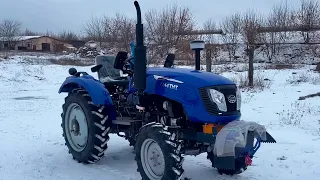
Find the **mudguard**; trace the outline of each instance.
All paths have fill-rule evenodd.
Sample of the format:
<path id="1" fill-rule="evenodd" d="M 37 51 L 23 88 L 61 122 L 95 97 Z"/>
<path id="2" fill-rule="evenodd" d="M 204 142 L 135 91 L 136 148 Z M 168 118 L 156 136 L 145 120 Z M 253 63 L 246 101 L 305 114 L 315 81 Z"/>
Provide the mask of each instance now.
<path id="1" fill-rule="evenodd" d="M 78 88 L 80 87 L 85 89 L 89 94 L 91 98 L 93 103 L 97 105 L 112 105 L 112 101 L 110 95 L 108 91 L 101 82 L 100 82 L 93 77 L 89 75 L 86 75 L 78 77 L 74 76 L 71 76 L 67 78 L 66 79 L 61 86 L 59 90 L 59 93 L 64 92 L 69 92 L 73 90 L 74 88 Z"/>

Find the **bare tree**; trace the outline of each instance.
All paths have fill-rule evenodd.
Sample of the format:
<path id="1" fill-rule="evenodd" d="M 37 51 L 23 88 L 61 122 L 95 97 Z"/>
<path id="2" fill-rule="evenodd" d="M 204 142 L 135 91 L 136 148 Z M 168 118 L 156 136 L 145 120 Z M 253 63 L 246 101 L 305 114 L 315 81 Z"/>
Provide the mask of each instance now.
<path id="1" fill-rule="evenodd" d="M 2 41 L 6 42 L 8 46 L 7 48 L 12 50 L 13 48 L 14 50 L 16 43 L 21 39 L 17 36 L 20 34 L 21 29 L 21 25 L 22 23 L 18 21 L 6 19 L 7 20 L 3 20 L 1 24 L 0 22 L 0 37 L 2 37 Z"/>
<path id="2" fill-rule="evenodd" d="M 263 18 L 252 10 L 248 10 L 243 16 L 241 20 L 242 28 L 241 34 L 242 34 L 243 39 L 247 44 L 247 50 L 249 58 L 249 69 L 248 74 L 249 84 L 247 84 L 251 87 L 253 87 L 253 71 L 254 71 L 253 67 L 254 51 L 256 47 L 255 45 L 260 39 L 258 31 L 258 29 L 262 26 L 263 22 Z"/>
<path id="3" fill-rule="evenodd" d="M 189 39 L 188 36 L 178 35 L 179 33 L 194 30 L 195 25 L 191 11 L 187 8 L 181 7 L 179 9 L 177 5 L 173 5 L 173 6 L 165 8 L 158 12 L 159 11 L 152 10 L 148 11 L 145 15 L 146 25 L 146 33 L 147 41 L 149 44 L 151 49 L 154 49 L 155 52 L 162 60 L 167 53 L 168 53 L 171 48 L 177 48 L 177 51 L 186 51 L 185 46 L 185 41 Z"/>
<path id="4" fill-rule="evenodd" d="M 79 38 L 77 34 L 71 31 L 64 30 L 59 33 L 58 34 L 57 38 L 58 38 L 62 40 L 68 41 L 73 40 L 78 40 Z"/>
<path id="5" fill-rule="evenodd" d="M 206 35 L 201 35 L 201 39 L 207 43 L 212 45 L 206 47 L 206 51 L 205 55 L 207 60 L 207 66 L 209 66 L 211 65 L 211 61 L 212 57 L 215 59 L 217 59 L 220 49 L 219 46 L 213 44 L 217 44 L 218 43 L 218 39 L 216 34 L 204 34 Z M 216 24 L 213 20 L 214 19 L 209 19 L 205 21 L 203 25 L 203 30 L 205 31 L 209 31 L 217 29 Z"/>
<path id="6" fill-rule="evenodd" d="M 315 25 L 319 25 L 320 17 L 320 5 L 318 1 L 314 0 L 301 0 L 300 8 L 299 9 L 295 14 L 295 19 L 296 25 L 303 26 L 305 27 L 306 31 L 301 33 L 304 39 L 305 43 L 309 43 L 311 38 L 315 35 L 315 33 L 308 30 L 311 27 Z"/>
<path id="7" fill-rule="evenodd" d="M 104 23 L 105 18 L 92 18 L 91 20 L 86 22 L 84 26 L 84 31 L 87 37 L 88 38 L 96 41 L 100 44 L 100 48 L 102 46 L 102 42 L 103 42 L 105 38 L 104 39 L 105 31 L 105 21 Z"/>
<path id="8" fill-rule="evenodd" d="M 291 9 L 290 9 L 287 1 L 285 1 L 279 4 L 275 5 L 274 5 L 264 25 L 271 28 L 271 30 L 274 29 L 290 26 L 291 24 L 290 17 L 291 19 Z M 261 36 L 261 40 L 264 45 L 263 51 L 267 56 L 270 63 L 274 56 L 280 51 L 280 47 L 279 43 L 286 42 L 289 37 L 287 32 L 286 31 L 280 32 L 276 32 L 270 31 L 272 32 L 262 33 Z"/>
<path id="9" fill-rule="evenodd" d="M 107 40 L 111 43 L 111 45 L 121 50 L 129 51 L 130 46 L 129 45 L 131 41 L 132 43 L 135 39 L 135 20 L 127 17 L 127 16 L 120 14 L 116 13 L 115 17 L 105 19 L 105 36 Z"/>
<path id="10" fill-rule="evenodd" d="M 212 20 L 214 19 L 210 19 L 206 20 L 203 24 L 203 30 L 207 31 L 216 29 L 216 23 Z M 216 42 L 217 41 L 216 36 L 217 35 L 212 34 L 208 34 L 206 35 L 202 35 L 201 39 L 202 39 L 206 42 L 211 44 Z"/>
<path id="11" fill-rule="evenodd" d="M 225 34 L 222 39 L 226 45 L 226 47 L 228 51 L 230 61 L 235 58 L 236 52 L 239 47 L 239 44 L 238 44 L 241 34 L 241 15 L 237 13 L 225 18 L 220 24 L 221 28 Z"/>
<path id="12" fill-rule="evenodd" d="M 36 36 L 40 34 L 35 32 L 34 32 L 30 30 L 27 28 L 26 28 L 24 32 L 20 34 L 23 36 Z"/>
<path id="13" fill-rule="evenodd" d="M 111 47 L 115 50 L 122 50 L 129 51 L 130 45 L 129 47 L 130 42 L 134 41 L 135 37 L 135 20 L 127 17 L 127 16 L 118 13 L 113 17 L 105 16 L 101 18 L 92 18 L 88 23 L 87 21 L 84 29 L 88 39 L 94 40 L 100 43 L 100 47 L 106 48 L 110 49 Z"/>

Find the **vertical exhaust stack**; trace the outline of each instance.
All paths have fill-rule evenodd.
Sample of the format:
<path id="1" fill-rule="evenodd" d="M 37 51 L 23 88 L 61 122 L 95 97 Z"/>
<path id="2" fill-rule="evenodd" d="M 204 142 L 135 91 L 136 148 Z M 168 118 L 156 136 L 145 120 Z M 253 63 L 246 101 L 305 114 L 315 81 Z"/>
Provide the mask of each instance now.
<path id="1" fill-rule="evenodd" d="M 134 3 L 137 13 L 136 35 L 136 45 L 134 53 L 135 54 L 134 65 L 134 85 L 138 92 L 139 96 L 142 95 L 146 87 L 146 47 L 144 46 L 144 42 L 143 25 L 141 21 L 141 10 L 138 2 L 136 0 Z"/>
<path id="2" fill-rule="evenodd" d="M 195 70 L 200 70 L 200 55 L 201 49 L 202 51 L 205 47 L 205 43 L 204 41 L 196 40 L 195 41 L 191 41 L 190 44 L 190 48 L 195 51 Z"/>

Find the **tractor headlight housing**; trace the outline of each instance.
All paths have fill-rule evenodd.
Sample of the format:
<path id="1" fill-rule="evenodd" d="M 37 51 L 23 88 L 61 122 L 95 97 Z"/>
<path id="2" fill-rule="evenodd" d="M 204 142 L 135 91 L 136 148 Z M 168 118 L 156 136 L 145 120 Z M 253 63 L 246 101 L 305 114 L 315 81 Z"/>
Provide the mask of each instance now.
<path id="1" fill-rule="evenodd" d="M 210 99 L 211 99 L 211 101 L 215 103 L 220 111 L 225 112 L 227 112 L 227 107 L 225 98 L 224 94 L 214 89 L 209 89 L 208 91 Z"/>
<path id="2" fill-rule="evenodd" d="M 236 100 L 236 105 L 238 112 L 241 108 L 241 92 L 239 87 L 237 87 L 236 95 L 237 101 Z"/>

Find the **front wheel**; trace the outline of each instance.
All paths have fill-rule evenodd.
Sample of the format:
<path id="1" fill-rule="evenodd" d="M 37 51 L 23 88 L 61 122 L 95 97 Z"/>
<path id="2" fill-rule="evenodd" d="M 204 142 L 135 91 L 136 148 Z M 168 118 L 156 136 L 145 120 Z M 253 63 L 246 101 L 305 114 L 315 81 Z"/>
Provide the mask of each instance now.
<path id="1" fill-rule="evenodd" d="M 220 175 L 224 174 L 232 176 L 235 175 L 240 174 L 246 170 L 247 168 L 247 166 L 245 162 L 245 157 L 239 157 L 235 159 L 235 169 L 223 169 L 217 168 L 218 172 Z M 212 150 L 211 152 L 207 152 L 207 159 L 209 159 L 211 161 L 212 165 L 213 168 L 214 166 L 214 155 Z"/>
<path id="2" fill-rule="evenodd" d="M 176 133 L 171 133 L 165 129 L 163 125 L 155 123 L 153 123 L 145 126 L 141 129 L 139 135 L 138 133 L 137 140 L 135 146 L 136 158 L 138 169 L 138 173 L 139 171 L 143 180 L 175 180 L 179 179 L 182 175 L 184 171 L 182 168 L 183 157 L 182 157 L 180 152 L 181 146 L 176 137 Z"/>

